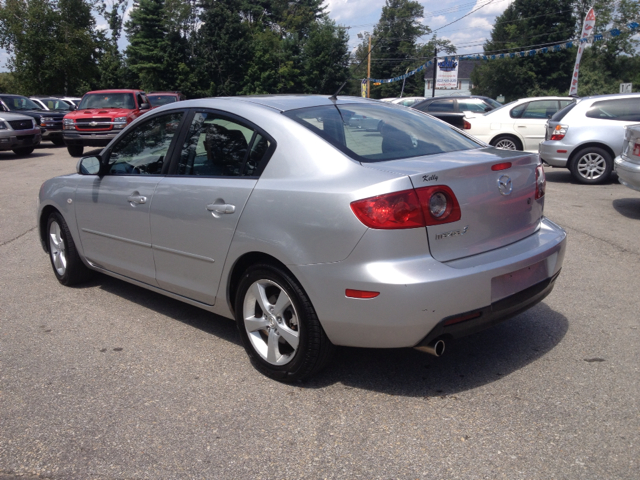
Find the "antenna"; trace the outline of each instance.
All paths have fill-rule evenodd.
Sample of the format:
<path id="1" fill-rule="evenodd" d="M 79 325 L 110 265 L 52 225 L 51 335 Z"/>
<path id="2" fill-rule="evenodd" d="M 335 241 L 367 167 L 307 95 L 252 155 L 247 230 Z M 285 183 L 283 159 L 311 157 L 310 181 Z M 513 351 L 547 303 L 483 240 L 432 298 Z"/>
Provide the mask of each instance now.
<path id="1" fill-rule="evenodd" d="M 357 70 L 368 57 L 373 49 L 383 38 L 384 37 L 380 37 L 371 47 L 367 53 L 367 54 L 363 60 L 354 68 L 354 71 L 358 71 Z M 329 99 L 333 101 L 337 101 L 337 96 L 349 80 L 348 78 L 331 97 L 330 95 Z M 363 35 L 362 34 L 358 34 L 359 38 Z"/>

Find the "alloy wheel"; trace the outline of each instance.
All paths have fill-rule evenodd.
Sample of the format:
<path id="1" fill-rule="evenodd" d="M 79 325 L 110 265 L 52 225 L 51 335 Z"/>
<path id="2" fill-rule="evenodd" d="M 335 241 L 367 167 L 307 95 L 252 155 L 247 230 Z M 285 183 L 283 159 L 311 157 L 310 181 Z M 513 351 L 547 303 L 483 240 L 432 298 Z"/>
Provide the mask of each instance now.
<path id="1" fill-rule="evenodd" d="M 601 155 L 597 153 L 587 153 L 579 159 L 576 165 L 577 170 L 580 176 L 589 180 L 595 180 L 601 177 L 605 172 L 607 167 L 605 158 Z"/>
<path id="2" fill-rule="evenodd" d="M 59 276 L 64 276 L 67 268 L 66 246 L 62 234 L 60 225 L 55 220 L 50 224 L 49 235 L 49 246 L 52 262 Z"/>
<path id="3" fill-rule="evenodd" d="M 246 292 L 243 304 L 243 315 L 244 325 L 249 339 L 255 351 L 269 364 L 280 366 L 289 363 L 294 357 L 297 351 L 300 340 L 300 326 L 297 313 L 291 299 L 285 290 L 272 280 L 262 279 L 254 282 Z"/>
<path id="4" fill-rule="evenodd" d="M 516 145 L 514 141 L 509 139 L 502 139 L 496 143 L 494 147 L 507 150 L 517 150 Z"/>

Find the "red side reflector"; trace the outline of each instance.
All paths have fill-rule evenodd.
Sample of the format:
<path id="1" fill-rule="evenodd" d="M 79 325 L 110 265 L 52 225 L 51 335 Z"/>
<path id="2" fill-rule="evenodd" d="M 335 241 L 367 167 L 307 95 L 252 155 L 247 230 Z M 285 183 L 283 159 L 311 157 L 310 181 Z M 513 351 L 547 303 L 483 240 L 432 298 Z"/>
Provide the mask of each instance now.
<path id="1" fill-rule="evenodd" d="M 480 317 L 481 316 L 481 312 L 475 312 L 477 313 L 473 313 L 457 317 L 452 318 L 446 321 L 444 324 L 446 326 L 459 323 Z"/>
<path id="2" fill-rule="evenodd" d="M 511 168 L 512 164 L 511 162 L 503 162 L 505 163 L 501 163 L 493 165 L 491 168 L 492 171 L 496 171 L 505 170 Z"/>
<path id="3" fill-rule="evenodd" d="M 567 150 L 557 150 L 557 153 L 567 153 Z"/>
<path id="4" fill-rule="evenodd" d="M 366 299 L 374 298 L 380 295 L 380 292 L 366 291 L 357 290 L 351 289 L 345 289 L 345 296 L 349 298 Z"/>

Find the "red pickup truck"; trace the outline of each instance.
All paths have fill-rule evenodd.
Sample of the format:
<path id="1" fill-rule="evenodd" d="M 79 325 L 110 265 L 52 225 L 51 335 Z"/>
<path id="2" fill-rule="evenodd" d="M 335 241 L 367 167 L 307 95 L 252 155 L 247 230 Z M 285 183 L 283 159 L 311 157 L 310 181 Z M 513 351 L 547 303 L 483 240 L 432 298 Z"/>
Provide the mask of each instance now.
<path id="1" fill-rule="evenodd" d="M 69 154 L 74 157 L 81 157 L 85 146 L 101 147 L 106 145 L 125 127 L 135 119 L 150 110 L 150 105 L 143 90 L 115 89 L 113 90 L 102 90 L 89 92 L 84 95 L 76 110 L 65 115 L 63 121 L 63 135 Z"/>

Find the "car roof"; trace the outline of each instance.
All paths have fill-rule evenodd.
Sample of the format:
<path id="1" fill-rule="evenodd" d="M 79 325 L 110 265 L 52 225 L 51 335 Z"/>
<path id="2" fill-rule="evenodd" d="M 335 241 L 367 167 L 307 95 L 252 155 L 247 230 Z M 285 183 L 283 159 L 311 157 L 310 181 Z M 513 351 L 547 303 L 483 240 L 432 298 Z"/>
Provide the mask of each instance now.
<path id="1" fill-rule="evenodd" d="M 619 94 L 621 93 L 613 94 L 604 94 L 594 95 L 582 97 L 575 99 L 579 102 L 589 100 L 597 100 L 610 99 L 623 98 L 621 99 L 628 98 L 634 98 L 640 96 L 640 92 L 634 92 L 636 93 L 631 93 Z"/>
<path id="2" fill-rule="evenodd" d="M 142 90 L 136 89 L 107 89 L 103 90 L 100 90 L 90 91 L 85 94 L 96 94 L 117 93 L 146 93 Z"/>
<path id="3" fill-rule="evenodd" d="M 207 104 L 213 107 L 219 102 L 240 103 L 250 103 L 267 107 L 282 112 L 304 108 L 324 106 L 343 105 L 357 103 L 366 103 L 378 105 L 384 105 L 389 108 L 394 108 L 398 106 L 376 100 L 359 97 L 342 96 L 332 101 L 328 95 L 297 95 L 266 95 L 223 97 L 214 97 L 181 101 L 182 108 L 193 106 L 206 106 Z"/>

